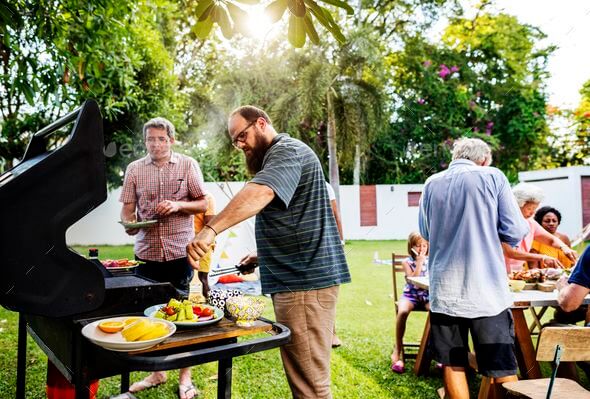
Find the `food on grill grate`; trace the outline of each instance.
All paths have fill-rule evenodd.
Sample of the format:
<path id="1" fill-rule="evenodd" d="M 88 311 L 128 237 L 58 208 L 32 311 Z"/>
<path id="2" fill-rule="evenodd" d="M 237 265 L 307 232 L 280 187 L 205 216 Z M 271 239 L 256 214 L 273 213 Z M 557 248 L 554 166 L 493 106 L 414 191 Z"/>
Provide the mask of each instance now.
<path id="1" fill-rule="evenodd" d="M 114 260 L 108 259 L 100 262 L 107 268 L 120 268 L 136 266 L 143 263 L 143 262 L 138 261 L 134 260 L 130 260 L 125 258 L 123 259 Z"/>

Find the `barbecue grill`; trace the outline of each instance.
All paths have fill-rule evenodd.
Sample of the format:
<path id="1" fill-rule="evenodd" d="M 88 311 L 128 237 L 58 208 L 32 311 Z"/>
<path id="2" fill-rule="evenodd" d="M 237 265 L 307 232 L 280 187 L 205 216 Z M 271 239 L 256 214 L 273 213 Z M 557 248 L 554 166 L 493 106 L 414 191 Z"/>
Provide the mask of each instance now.
<path id="1" fill-rule="evenodd" d="M 93 320 L 112 316 L 141 314 L 147 306 L 166 302 L 171 298 L 179 298 L 180 294 L 170 283 L 160 283 L 135 275 L 113 275 L 98 262 L 87 259 L 70 249 L 65 243 L 66 229 L 104 202 L 107 197 L 102 119 L 97 103 L 89 99 L 81 107 L 33 135 L 21 163 L 0 176 L 0 251 L 2 278 L 0 294 L 0 304 L 10 310 L 19 312 L 17 375 L 17 398 L 24 398 L 26 363 L 26 336 L 28 332 L 60 372 L 76 386 L 76 398 L 87 398 L 89 380 L 122 374 L 121 390 L 126 392 L 129 382 L 129 372 L 133 370 L 165 370 L 218 360 L 220 372 L 218 397 L 231 397 L 231 358 L 275 347 L 289 341 L 290 331 L 278 323 L 262 322 L 261 330 L 273 332 L 273 337 L 237 343 L 237 336 L 243 335 L 224 319 L 223 332 L 217 341 L 214 328 L 205 331 L 208 338 L 197 337 L 193 334 L 174 336 L 174 343 L 141 355 L 113 352 L 98 347 L 86 340 L 80 333 L 81 328 Z M 49 149 L 50 136 L 74 123 L 71 132 L 63 144 L 57 149 Z"/>

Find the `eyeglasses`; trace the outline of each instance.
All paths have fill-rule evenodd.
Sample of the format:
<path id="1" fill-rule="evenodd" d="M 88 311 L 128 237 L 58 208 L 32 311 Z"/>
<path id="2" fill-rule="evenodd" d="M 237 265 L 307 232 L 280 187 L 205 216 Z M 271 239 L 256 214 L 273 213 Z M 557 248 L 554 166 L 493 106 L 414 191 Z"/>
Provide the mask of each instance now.
<path id="1" fill-rule="evenodd" d="M 246 140 L 248 135 L 247 130 L 257 122 L 255 121 L 251 121 L 246 127 L 246 128 L 236 135 L 234 139 L 232 139 L 232 144 L 235 148 L 240 149 L 239 145 L 238 147 L 238 142 L 243 144 Z"/>

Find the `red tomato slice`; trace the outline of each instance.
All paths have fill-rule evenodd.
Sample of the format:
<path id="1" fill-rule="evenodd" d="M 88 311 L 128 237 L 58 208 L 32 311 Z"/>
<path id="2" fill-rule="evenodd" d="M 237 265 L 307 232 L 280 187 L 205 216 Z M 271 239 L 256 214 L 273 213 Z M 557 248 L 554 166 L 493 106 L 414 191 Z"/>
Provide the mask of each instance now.
<path id="1" fill-rule="evenodd" d="M 169 316 L 174 315 L 176 312 L 174 308 L 169 306 L 168 306 L 163 309 L 165 313 Z"/>
<path id="2" fill-rule="evenodd" d="M 209 308 L 204 308 L 202 311 L 200 316 L 206 317 L 211 316 L 213 315 L 213 311 Z"/>

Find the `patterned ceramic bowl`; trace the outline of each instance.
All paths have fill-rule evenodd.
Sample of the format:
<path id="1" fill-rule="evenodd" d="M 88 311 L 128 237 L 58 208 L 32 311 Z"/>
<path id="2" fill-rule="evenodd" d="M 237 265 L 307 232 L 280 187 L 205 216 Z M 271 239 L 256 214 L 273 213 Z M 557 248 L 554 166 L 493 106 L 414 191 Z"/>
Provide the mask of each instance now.
<path id="1" fill-rule="evenodd" d="M 226 308 L 226 300 L 231 297 L 242 297 L 243 293 L 238 290 L 211 290 L 209 293 L 208 301 L 210 305 L 214 306 L 220 309 L 223 309 L 226 317 L 230 317 L 230 315 Z"/>
<path id="2" fill-rule="evenodd" d="M 236 318 L 236 324 L 241 327 L 249 327 L 253 325 L 255 320 L 260 317 L 265 307 L 264 299 L 250 296 L 242 296 L 240 297 L 236 297 L 228 298 L 226 302 L 226 309 L 235 320 Z"/>

